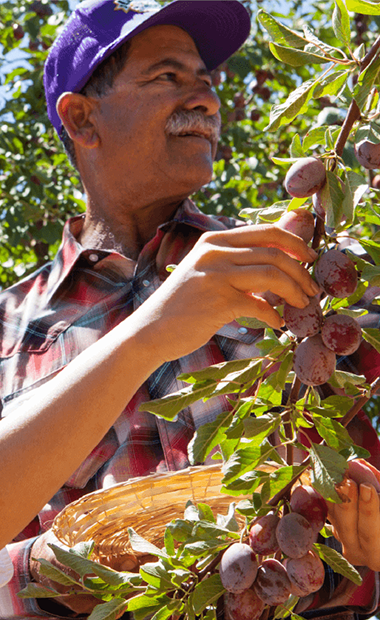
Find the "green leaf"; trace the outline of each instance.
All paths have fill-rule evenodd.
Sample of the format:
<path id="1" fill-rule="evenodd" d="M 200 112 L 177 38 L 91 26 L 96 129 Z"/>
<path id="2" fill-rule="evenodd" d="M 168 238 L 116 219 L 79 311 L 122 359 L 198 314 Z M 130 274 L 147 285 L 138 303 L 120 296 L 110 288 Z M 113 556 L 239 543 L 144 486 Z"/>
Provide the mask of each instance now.
<path id="1" fill-rule="evenodd" d="M 345 5 L 343 0 L 335 0 L 335 7 L 333 13 L 332 19 L 334 32 L 339 41 L 340 41 L 345 45 L 349 47 L 350 45 L 351 38 L 350 19 Z"/>
<path id="2" fill-rule="evenodd" d="M 260 10 L 257 16 L 260 23 L 267 31 L 276 43 L 285 44 L 295 48 L 302 48 L 308 43 L 303 34 L 290 29 L 279 22 L 271 15 L 264 10 Z"/>
<path id="3" fill-rule="evenodd" d="M 94 574 L 103 579 L 107 584 L 115 586 L 122 585 L 128 582 L 128 575 L 129 574 L 115 571 L 112 569 L 105 566 L 82 557 L 77 554 L 70 551 L 67 551 L 56 545 L 48 543 L 48 545 L 53 551 L 59 562 L 73 570 L 81 576 Z"/>
<path id="4" fill-rule="evenodd" d="M 295 134 L 292 140 L 291 146 L 290 147 L 290 151 L 292 158 L 301 158 L 305 156 L 304 149 L 303 151 L 301 140 L 299 134 Z"/>
<path id="5" fill-rule="evenodd" d="M 365 106 L 368 97 L 373 87 L 377 81 L 380 68 L 380 56 L 376 55 L 371 61 L 364 71 L 360 74 L 357 82 L 353 91 L 353 96 L 358 106 L 362 111 Z"/>
<path id="6" fill-rule="evenodd" d="M 314 89 L 318 81 L 308 80 L 302 84 L 290 94 L 284 103 L 273 106 L 270 113 L 270 124 L 263 130 L 269 130 L 273 131 L 285 124 L 289 123 L 297 116 L 305 111 L 308 103 L 312 97 Z"/>
<path id="7" fill-rule="evenodd" d="M 215 602 L 223 595 L 225 591 L 218 572 L 207 579 L 202 581 L 195 587 L 193 599 L 193 607 L 195 615 L 202 613 L 202 611 Z"/>
<path id="8" fill-rule="evenodd" d="M 152 555 L 163 558 L 169 557 L 165 551 L 160 549 L 142 537 L 132 528 L 128 528 L 129 541 L 133 550 L 140 553 Z"/>
<path id="9" fill-rule="evenodd" d="M 285 63 L 293 67 L 298 67 L 310 64 L 323 64 L 327 62 L 327 57 L 287 47 L 271 42 L 269 45 L 270 50 L 275 57 L 280 61 Z"/>
<path id="10" fill-rule="evenodd" d="M 338 452 L 346 448 L 350 448 L 352 445 L 352 440 L 348 432 L 339 422 L 334 419 L 313 414 L 313 419 L 315 423 L 316 429 L 321 437 L 323 438 L 330 447 L 338 451 Z"/>
<path id="11" fill-rule="evenodd" d="M 40 564 L 39 571 L 41 574 L 58 583 L 67 586 L 71 586 L 74 584 L 79 583 L 73 578 L 72 578 L 61 570 L 52 565 L 51 563 L 46 560 L 42 558 L 35 558 Z"/>
<path id="12" fill-rule="evenodd" d="M 362 375 L 358 375 L 342 371 L 335 370 L 335 371 L 329 380 L 329 384 L 333 387 L 340 388 L 347 388 L 348 385 L 361 385 L 366 382 L 366 378 Z"/>
<path id="13" fill-rule="evenodd" d="M 225 432 L 229 427 L 232 421 L 234 415 L 233 412 L 224 412 L 217 416 L 217 418 L 212 422 L 205 424 L 198 428 L 192 439 L 188 445 L 188 453 L 190 462 L 193 466 L 198 463 L 203 463 L 210 452 L 216 446 L 225 438 Z"/>
<path id="14" fill-rule="evenodd" d="M 310 149 L 315 146 L 324 144 L 325 140 L 325 127 L 316 127 L 309 130 L 306 134 L 303 140 L 303 149 L 306 151 Z M 317 86 L 316 88 L 318 88 L 318 84 Z"/>
<path id="15" fill-rule="evenodd" d="M 367 0 L 345 0 L 348 11 L 359 13 L 366 15 L 380 15 L 380 4 L 377 2 L 371 2 Z"/>
<path id="16" fill-rule="evenodd" d="M 340 553 L 324 544 L 314 543 L 313 548 L 321 558 L 327 564 L 332 568 L 334 572 L 342 575 L 354 583 L 359 586 L 362 584 L 362 578 L 358 572 Z"/>
<path id="17" fill-rule="evenodd" d="M 123 602 L 127 602 L 127 611 L 133 613 L 135 620 L 142 620 L 148 616 L 151 616 L 165 606 L 171 604 L 172 599 L 166 595 L 160 594 L 150 596 L 147 594 L 143 593 Z"/>
<path id="18" fill-rule="evenodd" d="M 235 480 L 248 471 L 253 470 L 272 456 L 272 459 L 276 458 L 275 450 L 271 444 L 265 439 L 260 445 L 250 444 L 249 447 L 238 449 L 222 467 L 222 471 L 224 475 L 222 482 L 225 485 Z"/>
<path id="19" fill-rule="evenodd" d="M 126 600 L 124 599 L 115 598 L 105 603 L 96 606 L 88 618 L 88 620 L 115 620 L 119 617 L 121 612 L 126 608 L 127 604 Z"/>
<path id="20" fill-rule="evenodd" d="M 162 564 L 159 562 L 157 563 L 146 563 L 140 567 L 140 574 L 146 583 L 158 589 L 166 591 L 170 591 L 173 587 L 170 574 Z"/>
<path id="21" fill-rule="evenodd" d="M 38 584 L 34 583 L 29 583 L 27 587 L 18 592 L 17 595 L 20 598 L 54 598 L 62 595 L 61 594 L 52 589 L 44 587 Z"/>
<path id="22" fill-rule="evenodd" d="M 341 500 L 335 489 L 335 485 L 340 484 L 344 478 L 344 474 L 348 466 L 347 461 L 339 454 L 334 450 L 326 446 L 312 443 L 310 449 L 310 455 L 312 463 L 312 482 L 315 489 L 326 499 L 341 504 Z"/>
<path id="23" fill-rule="evenodd" d="M 281 421 L 281 417 L 280 414 L 269 413 L 256 418 L 250 417 L 244 420 L 245 437 L 250 438 L 255 437 L 260 442 L 275 430 L 279 425 Z"/>
<path id="24" fill-rule="evenodd" d="M 380 265 L 380 244 L 377 243 L 371 240 L 365 239 L 360 239 L 360 244 L 368 253 L 374 261 L 376 265 Z"/>
<path id="25" fill-rule="evenodd" d="M 190 373 L 184 373 L 179 375 L 178 379 L 188 383 L 194 383 L 210 381 L 217 382 L 223 380 L 229 375 L 235 375 L 235 373 L 243 372 L 252 367 L 252 358 L 248 358 L 246 359 L 242 359 L 219 363 L 204 369 Z"/>
<path id="26" fill-rule="evenodd" d="M 363 328 L 362 331 L 363 338 L 371 345 L 375 348 L 378 353 L 380 353 L 380 330 L 377 328 Z"/>
<path id="27" fill-rule="evenodd" d="M 350 74 L 350 71 L 339 70 L 331 74 L 322 80 L 316 87 L 314 93 L 314 97 L 318 99 L 327 95 L 330 96 L 336 96 L 340 91 L 343 87 L 347 79 Z"/>
<path id="28" fill-rule="evenodd" d="M 326 183 L 321 190 L 321 198 L 325 207 L 326 213 L 326 222 L 328 227 L 336 228 L 341 221 L 343 213 L 342 202 L 343 204 L 344 194 L 341 187 L 341 183 L 338 177 L 332 171 L 326 171 Z"/>
<path id="29" fill-rule="evenodd" d="M 166 620 L 171 617 L 176 615 L 172 612 L 177 611 L 171 606 L 164 606 L 155 613 L 151 620 Z M 176 601 L 178 608 L 181 604 L 181 601 Z"/>
<path id="30" fill-rule="evenodd" d="M 166 395 L 162 398 L 142 403 L 139 407 L 139 411 L 144 411 L 152 413 L 168 421 L 172 421 L 182 410 L 188 407 L 197 401 L 202 399 L 210 395 L 214 391 L 215 385 L 215 381 L 206 381 L 203 383 L 197 383 L 184 388 L 174 393 Z"/>
<path id="31" fill-rule="evenodd" d="M 214 552 L 224 548 L 230 544 L 230 541 L 223 540 L 219 539 L 213 539 L 209 540 L 199 540 L 192 542 L 187 543 L 184 549 L 184 553 L 188 553 L 195 557 L 203 556 L 204 554 Z"/>

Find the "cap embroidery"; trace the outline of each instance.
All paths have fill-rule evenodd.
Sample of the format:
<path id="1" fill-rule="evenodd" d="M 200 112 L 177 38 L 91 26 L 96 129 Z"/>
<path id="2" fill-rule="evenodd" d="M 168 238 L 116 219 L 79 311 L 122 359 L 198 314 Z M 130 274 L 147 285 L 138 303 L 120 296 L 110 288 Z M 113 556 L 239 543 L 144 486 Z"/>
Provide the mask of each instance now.
<path id="1" fill-rule="evenodd" d="M 116 5 L 116 10 L 120 9 L 127 13 L 131 11 L 138 13 L 153 12 L 157 11 L 162 7 L 154 0 L 114 0 L 114 4 Z"/>

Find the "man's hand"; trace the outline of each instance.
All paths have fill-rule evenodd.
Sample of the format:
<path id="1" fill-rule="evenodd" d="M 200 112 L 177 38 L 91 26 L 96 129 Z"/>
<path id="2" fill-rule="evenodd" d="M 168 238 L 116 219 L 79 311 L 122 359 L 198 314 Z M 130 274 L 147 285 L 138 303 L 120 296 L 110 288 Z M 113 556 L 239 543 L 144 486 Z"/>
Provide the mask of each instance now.
<path id="1" fill-rule="evenodd" d="M 308 272 L 300 263 L 309 263 L 315 260 L 316 254 L 298 237 L 273 225 L 245 226 L 230 230 L 205 233 L 159 289 L 148 299 L 138 311 L 141 315 L 141 323 L 147 329 L 152 347 L 156 347 L 164 362 L 189 354 L 203 345 L 224 325 L 244 316 L 257 318 L 278 330 L 284 324 L 279 314 L 260 294 L 268 290 L 277 294 L 295 307 L 303 308 L 309 303 L 309 299 L 320 291 Z"/>
<path id="2" fill-rule="evenodd" d="M 48 542 L 69 550 L 59 541 L 50 530 L 38 538 L 34 543 L 31 550 L 30 571 L 34 581 L 44 586 L 55 590 L 62 593 L 62 597 L 53 599 L 60 604 L 77 613 L 82 614 L 90 614 L 94 607 L 101 602 L 90 594 L 84 593 L 78 586 L 69 587 L 61 585 L 45 576 L 39 573 L 40 563 L 35 560 L 43 558 L 70 576 L 78 580 L 78 575 L 67 567 L 58 562 L 52 550 L 48 545 Z"/>
<path id="3" fill-rule="evenodd" d="M 343 502 L 339 504 L 328 502 L 329 508 L 329 519 L 333 526 L 334 535 L 342 544 L 344 557 L 352 564 L 358 566 L 365 566 L 375 571 L 380 571 L 380 506 L 379 497 L 373 485 L 366 483 L 359 485 L 349 478 L 339 487 L 338 492 Z M 380 472 L 368 463 L 367 464 L 380 482 Z"/>

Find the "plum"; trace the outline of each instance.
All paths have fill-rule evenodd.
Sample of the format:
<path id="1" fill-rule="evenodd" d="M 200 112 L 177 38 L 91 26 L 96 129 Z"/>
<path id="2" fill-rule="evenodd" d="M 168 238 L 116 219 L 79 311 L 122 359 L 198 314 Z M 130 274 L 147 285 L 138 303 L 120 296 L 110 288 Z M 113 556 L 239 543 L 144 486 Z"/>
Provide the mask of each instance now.
<path id="1" fill-rule="evenodd" d="M 290 498 L 290 506 L 293 512 L 300 514 L 308 520 L 314 531 L 318 533 L 324 525 L 326 520 L 328 511 L 327 504 L 323 497 L 309 485 L 300 485 L 294 489 Z"/>
<path id="2" fill-rule="evenodd" d="M 294 357 L 294 370 L 297 376 L 304 384 L 312 386 L 322 385 L 327 382 L 335 370 L 336 362 L 336 357 L 334 353 L 324 345 L 320 334 L 307 338 L 298 345 Z"/>
<path id="3" fill-rule="evenodd" d="M 345 298 L 351 296 L 356 290 L 358 282 L 358 275 L 354 263 L 343 253 L 338 250 L 331 249 L 324 253 L 318 260 L 315 267 L 315 276 L 318 283 L 329 296 L 340 298 Z"/>
<path id="4" fill-rule="evenodd" d="M 324 566 L 321 560 L 316 554 L 309 550 L 305 555 L 300 558 L 294 559 L 291 558 L 286 560 L 285 567 L 292 586 L 292 593 L 301 596 L 306 596 L 319 590 L 322 586 L 324 582 L 325 574 Z"/>
<path id="5" fill-rule="evenodd" d="M 313 157 L 307 157 L 300 159 L 291 166 L 285 177 L 285 187 L 287 192 L 292 196 L 298 198 L 308 197 L 312 195 L 322 188 L 326 181 L 326 172 L 325 167 L 320 159 Z"/>
<path id="6" fill-rule="evenodd" d="M 366 463 L 363 459 L 357 459 L 349 462 L 348 471 L 347 473 L 349 478 L 355 481 L 358 485 L 362 484 L 371 484 L 375 489 L 377 493 L 380 493 L 380 484 L 378 480 L 372 470 L 370 464 Z"/>
<path id="7" fill-rule="evenodd" d="M 299 558 L 306 554 L 312 547 L 315 541 L 315 533 L 311 525 L 305 517 L 298 513 L 292 512 L 282 517 L 276 529 L 276 534 L 279 546 L 282 552 L 289 557 L 294 558 Z"/>
<path id="8" fill-rule="evenodd" d="M 360 325 L 354 318 L 347 315 L 334 315 L 326 318 L 321 331 L 321 335 L 324 345 L 338 355 L 349 355 L 353 353 L 359 348 L 362 338 Z"/>
<path id="9" fill-rule="evenodd" d="M 313 214 L 308 210 L 303 208 L 299 208 L 294 210 L 286 212 L 283 214 L 277 223 L 277 226 L 294 234 L 302 238 L 306 243 L 310 242 L 314 235 L 314 219 Z"/>
<path id="10" fill-rule="evenodd" d="M 219 567 L 219 572 L 222 583 L 224 587 L 228 592 L 237 593 L 241 592 L 249 588 L 253 583 L 257 575 L 258 565 L 255 554 L 249 545 L 242 543 L 235 543 L 226 549 L 222 557 Z"/>
<path id="11" fill-rule="evenodd" d="M 380 143 L 374 143 L 370 140 L 364 139 L 355 145 L 355 154 L 358 161 L 360 165 L 367 169 L 371 170 L 380 168 Z"/>
<path id="12" fill-rule="evenodd" d="M 257 620 L 260 618 L 265 607 L 265 604 L 257 595 L 253 588 L 250 588 L 240 593 L 228 593 L 225 597 L 225 612 L 227 620 Z"/>
<path id="13" fill-rule="evenodd" d="M 280 519 L 275 513 L 269 513 L 268 514 L 257 518 L 253 521 L 249 534 L 249 539 L 250 545 L 254 552 L 261 555 L 268 555 L 276 552 L 279 548 L 276 536 L 276 529 Z"/>
<path id="14" fill-rule="evenodd" d="M 284 603 L 288 598 L 291 592 L 291 583 L 285 568 L 278 560 L 272 559 L 267 559 L 263 561 L 258 570 L 258 574 L 253 587 L 257 595 L 264 603 L 272 606 Z"/>
<path id="15" fill-rule="evenodd" d="M 286 303 L 284 307 L 283 317 L 287 328 L 289 330 L 298 337 L 303 338 L 308 336 L 312 336 L 318 333 L 322 327 L 323 317 L 322 311 L 317 297 L 315 297 L 310 299 L 309 305 L 302 309 L 294 307 Z"/>

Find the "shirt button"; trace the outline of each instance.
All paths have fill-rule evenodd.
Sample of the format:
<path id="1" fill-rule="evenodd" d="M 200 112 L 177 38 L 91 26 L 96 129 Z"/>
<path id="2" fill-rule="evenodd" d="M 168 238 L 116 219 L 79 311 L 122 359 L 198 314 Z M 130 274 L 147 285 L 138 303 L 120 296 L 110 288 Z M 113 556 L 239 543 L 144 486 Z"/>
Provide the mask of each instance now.
<path id="1" fill-rule="evenodd" d="M 92 252 L 89 256 L 89 260 L 92 262 L 98 262 L 99 258 L 97 254 L 93 253 Z"/>
<path id="2" fill-rule="evenodd" d="M 240 333 L 242 335 L 246 335 L 248 333 L 248 329 L 245 327 L 241 327 L 238 329 L 238 333 Z"/>
<path id="3" fill-rule="evenodd" d="M 148 287 L 150 284 L 149 280 L 143 280 L 142 284 L 143 284 L 144 287 Z"/>

